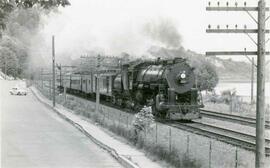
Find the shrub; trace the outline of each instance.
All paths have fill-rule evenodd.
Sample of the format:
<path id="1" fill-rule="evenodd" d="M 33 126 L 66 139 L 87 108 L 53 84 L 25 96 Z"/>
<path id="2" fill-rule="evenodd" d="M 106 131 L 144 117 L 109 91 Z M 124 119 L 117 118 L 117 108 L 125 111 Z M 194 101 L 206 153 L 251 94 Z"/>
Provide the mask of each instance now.
<path id="1" fill-rule="evenodd" d="M 150 107 L 145 107 L 147 106 L 143 107 L 136 115 L 135 113 L 135 117 L 134 120 L 132 124 L 135 130 L 140 131 L 145 131 L 148 127 L 149 129 L 150 125 L 154 123 L 154 117 L 152 113 L 152 108 Z"/>

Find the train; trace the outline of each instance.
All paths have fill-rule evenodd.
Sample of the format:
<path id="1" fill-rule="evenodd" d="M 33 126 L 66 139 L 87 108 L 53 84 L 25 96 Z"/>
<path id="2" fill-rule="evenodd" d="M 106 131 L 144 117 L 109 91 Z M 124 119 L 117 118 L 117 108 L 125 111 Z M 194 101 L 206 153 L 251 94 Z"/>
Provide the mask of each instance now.
<path id="1" fill-rule="evenodd" d="M 184 58 L 175 58 L 173 59 L 163 60 L 159 59 L 150 61 L 135 61 L 122 64 L 119 69 L 113 70 L 106 69 L 108 70 L 85 72 L 71 72 L 60 75 L 57 76 L 57 87 L 61 89 L 65 88 L 68 93 L 82 95 L 85 97 L 90 97 L 95 98 L 97 91 L 100 95 L 100 98 L 104 101 L 110 102 L 113 105 L 137 111 L 145 106 L 151 106 L 154 115 L 159 118 L 173 120 L 191 120 L 201 118 L 200 109 L 203 105 L 199 91 L 196 87 L 194 70 Z"/>

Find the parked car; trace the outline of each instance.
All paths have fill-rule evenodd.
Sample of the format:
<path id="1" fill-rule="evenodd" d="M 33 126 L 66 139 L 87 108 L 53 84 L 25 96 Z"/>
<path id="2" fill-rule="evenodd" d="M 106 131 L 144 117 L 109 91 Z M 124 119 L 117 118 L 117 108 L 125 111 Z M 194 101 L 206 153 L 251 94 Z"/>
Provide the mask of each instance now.
<path id="1" fill-rule="evenodd" d="M 27 91 L 18 87 L 14 87 L 9 91 L 11 95 L 27 95 Z"/>

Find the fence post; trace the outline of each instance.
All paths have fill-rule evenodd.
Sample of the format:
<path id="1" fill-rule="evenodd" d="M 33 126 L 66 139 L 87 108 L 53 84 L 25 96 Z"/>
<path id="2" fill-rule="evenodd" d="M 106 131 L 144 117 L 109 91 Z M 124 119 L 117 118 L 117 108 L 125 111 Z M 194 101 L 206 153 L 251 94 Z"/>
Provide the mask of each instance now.
<path id="1" fill-rule="evenodd" d="M 209 168 L 211 168 L 211 162 L 212 148 L 212 143 L 210 139 L 209 150 Z"/>
<path id="2" fill-rule="evenodd" d="M 43 75 L 41 71 L 41 87 L 43 90 Z M 42 69 L 42 71 L 43 71 L 43 70 Z"/>
<path id="3" fill-rule="evenodd" d="M 239 167 L 238 166 L 238 148 L 236 146 L 235 157 L 235 168 Z"/>
<path id="4" fill-rule="evenodd" d="M 157 124 L 156 122 L 155 133 L 157 134 L 155 134 L 156 146 L 158 142 L 158 140 L 157 137 L 158 139 L 157 135 L 158 137 L 157 133 L 158 129 Z"/>
<path id="5" fill-rule="evenodd" d="M 172 143 L 171 140 L 172 140 L 171 133 L 171 127 L 169 127 L 169 152 L 171 153 L 172 152 L 171 143 Z"/>
<path id="6" fill-rule="evenodd" d="M 147 142 L 147 127 L 145 127 L 144 134 L 144 141 L 146 145 Z"/>
<path id="7" fill-rule="evenodd" d="M 230 96 L 230 111 L 231 115 L 233 111 L 233 103 L 232 96 Z"/>
<path id="8" fill-rule="evenodd" d="M 118 127 L 120 127 L 121 114 L 121 111 L 119 114 Z"/>
<path id="9" fill-rule="evenodd" d="M 115 126 L 115 117 L 116 116 L 112 115 L 113 123 L 114 128 Z"/>
<path id="10" fill-rule="evenodd" d="M 187 151 L 186 152 L 189 157 L 189 135 L 187 135 Z"/>
<path id="11" fill-rule="evenodd" d="M 267 105 L 266 110 L 265 116 L 266 115 L 267 116 L 266 121 L 270 121 L 270 105 Z"/>
<path id="12" fill-rule="evenodd" d="M 105 122 L 105 108 L 104 106 L 102 110 L 103 112 L 103 123 L 102 123 L 104 126 Z"/>
<path id="13" fill-rule="evenodd" d="M 110 114 L 108 109 L 108 114 L 107 118 L 108 120 L 108 124 L 110 121 Z"/>
<path id="14" fill-rule="evenodd" d="M 49 81 L 49 89 L 50 101 L 52 98 L 52 83 L 50 79 Z"/>
<path id="15" fill-rule="evenodd" d="M 64 101 L 66 104 L 66 97 L 67 99 L 66 94 L 66 87 L 64 87 Z"/>
<path id="16" fill-rule="evenodd" d="M 127 130 L 129 127 L 129 116 L 127 114 L 127 124 L 126 122 L 127 126 Z"/>

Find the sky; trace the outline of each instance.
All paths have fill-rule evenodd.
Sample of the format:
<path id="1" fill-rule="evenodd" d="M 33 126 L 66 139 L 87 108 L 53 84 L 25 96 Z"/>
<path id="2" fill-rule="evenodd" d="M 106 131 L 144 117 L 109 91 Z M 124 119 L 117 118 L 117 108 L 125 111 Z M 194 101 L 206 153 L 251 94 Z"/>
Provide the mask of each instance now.
<path id="1" fill-rule="evenodd" d="M 145 53 L 150 46 L 155 45 L 170 47 L 158 40 L 145 34 L 144 29 L 146 24 L 159 25 L 160 22 L 172 25 L 181 36 L 181 45 L 185 48 L 202 54 L 208 51 L 243 51 L 245 47 L 249 51 L 255 51 L 256 47 L 246 34 L 207 34 L 205 31 L 209 24 L 215 29 L 219 24 L 222 29 L 228 24 L 233 29 L 236 23 L 240 29 L 247 25 L 247 28 L 256 28 L 256 23 L 244 12 L 207 12 L 205 9 L 209 2 L 205 0 L 139 0 L 70 0 L 71 6 L 63 8 L 56 14 L 52 14 L 48 17 L 44 17 L 44 26 L 40 33 L 45 40 L 47 47 L 51 46 L 51 36 L 55 34 L 56 44 L 56 54 L 63 55 L 71 54 L 73 58 L 77 58 L 81 55 L 91 50 L 99 51 L 109 55 L 116 55 L 122 52 L 127 52 L 133 55 L 141 55 Z M 244 1 L 229 0 L 230 6 L 234 6 L 235 2 L 238 2 L 238 6 L 243 6 Z M 257 0 L 249 0 L 246 6 L 256 6 Z M 244 56 L 234 56 L 234 58 L 245 60 Z M 216 6 L 217 1 L 211 1 L 211 6 Z M 221 6 L 225 6 L 226 1 L 220 1 Z M 251 14 L 257 19 L 256 12 Z M 270 41 L 266 46 L 269 50 Z M 256 34 L 251 36 L 256 40 Z M 270 21 L 265 24 L 269 27 Z"/>

